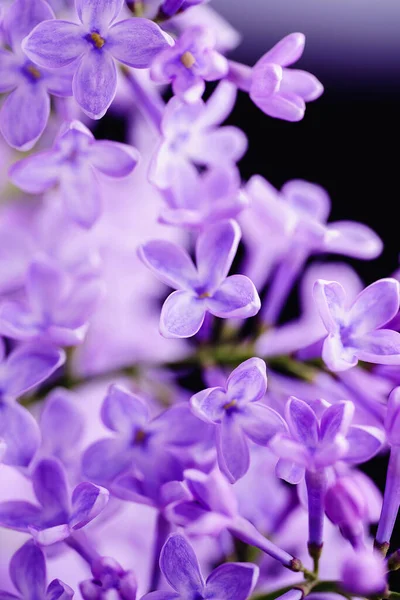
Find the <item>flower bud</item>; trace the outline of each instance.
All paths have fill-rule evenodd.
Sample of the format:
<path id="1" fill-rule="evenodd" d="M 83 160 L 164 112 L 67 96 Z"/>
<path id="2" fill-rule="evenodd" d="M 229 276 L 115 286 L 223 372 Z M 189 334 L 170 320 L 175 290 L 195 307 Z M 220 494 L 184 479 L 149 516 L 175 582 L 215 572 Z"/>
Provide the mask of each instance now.
<path id="1" fill-rule="evenodd" d="M 382 556 L 378 552 L 364 549 L 346 556 L 341 568 L 341 583 L 344 589 L 351 594 L 359 596 L 368 596 L 382 594 L 387 586 L 386 575 L 386 566 Z"/>

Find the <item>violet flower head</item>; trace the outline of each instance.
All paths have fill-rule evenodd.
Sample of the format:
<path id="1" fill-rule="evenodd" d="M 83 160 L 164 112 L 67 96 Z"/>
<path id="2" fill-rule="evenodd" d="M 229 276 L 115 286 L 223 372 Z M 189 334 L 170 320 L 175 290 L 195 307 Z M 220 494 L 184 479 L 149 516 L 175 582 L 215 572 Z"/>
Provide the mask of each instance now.
<path id="1" fill-rule="evenodd" d="M 14 466 L 27 467 L 38 449 L 40 444 L 40 432 L 36 421 L 28 410 L 16 403 L 15 399 L 45 380 L 65 362 L 65 355 L 63 351 L 47 345 L 30 343 L 22 345 L 12 352 L 9 356 L 5 358 L 5 348 L 0 342 L 0 438 L 3 443 L 3 454 L 2 459 L 5 464 Z"/>
<path id="2" fill-rule="evenodd" d="M 60 346 L 69 346 L 82 343 L 88 328 L 88 321 L 96 306 L 102 291 L 102 284 L 96 280 L 83 281 L 76 279 L 53 262 L 46 259 L 37 259 L 31 263 L 26 278 L 26 301 L 5 301 L 0 306 L 0 333 L 16 340 L 39 340 L 49 341 Z"/>
<path id="3" fill-rule="evenodd" d="M 125 177 L 133 171 L 139 159 L 139 152 L 131 146 L 106 140 L 96 141 L 91 131 L 78 121 L 63 124 L 52 148 L 30 156 L 14 164 L 10 170 L 9 177 L 14 184 L 29 193 L 40 194 L 58 185 L 67 215 L 82 227 L 89 228 L 98 220 L 102 210 L 101 199 L 102 194 L 101 183 L 98 178 L 98 172 L 113 178 Z"/>
<path id="4" fill-rule="evenodd" d="M 83 600 L 107 600 L 110 596 L 110 594 L 114 594 L 113 597 L 123 600 L 136 600 L 137 586 L 137 581 L 133 571 L 125 571 L 114 559 L 106 557 L 102 557 L 93 561 L 91 567 L 93 578 L 80 583 L 79 587 Z"/>
<path id="5" fill-rule="evenodd" d="M 172 98 L 168 103 L 164 112 L 161 127 L 162 139 L 150 166 L 150 181 L 162 189 L 167 189 L 183 177 L 188 177 L 188 171 L 193 171 L 196 165 L 212 167 L 235 163 L 242 158 L 247 148 L 247 139 L 244 133 L 236 127 L 230 126 L 219 127 L 224 120 L 228 117 L 234 106 L 236 97 L 236 87 L 227 81 L 220 83 L 206 103 L 201 100 L 191 104 L 185 104 L 178 98 Z"/>
<path id="6" fill-rule="evenodd" d="M 210 388 L 202 391 L 193 396 L 191 400 L 192 411 L 199 417 L 207 422 L 215 424 L 217 428 L 216 435 L 218 462 L 221 470 L 232 483 L 243 477 L 249 468 L 250 456 L 247 438 L 260 445 L 267 445 L 276 433 L 286 431 L 285 422 L 278 413 L 261 402 L 266 393 L 267 385 L 267 379 L 265 362 L 258 358 L 251 358 L 240 365 L 232 372 L 227 381 L 225 388 L 220 387 Z"/>
<path id="7" fill-rule="evenodd" d="M 162 550 L 160 558 L 160 569 L 175 592 L 165 591 L 152 592 L 144 596 L 143 600 L 199 600 L 203 599 L 212 600 L 246 600 L 252 592 L 257 582 L 259 571 L 257 566 L 251 563 L 227 563 L 217 567 L 204 581 L 197 559 L 191 546 L 183 536 L 178 534 L 172 534 L 167 540 Z"/>
<path id="8" fill-rule="evenodd" d="M 42 550 L 32 540 L 25 543 L 13 556 L 10 562 L 9 569 L 11 580 L 17 590 L 17 594 L 0 591 L 0 597 L 4 600 L 69 600 L 74 596 L 74 591 L 67 585 L 58 579 L 54 579 L 48 586 L 46 584 L 47 580 L 45 556 Z"/>
<path id="9" fill-rule="evenodd" d="M 39 24 L 23 41 L 23 49 L 29 58 L 42 67 L 53 69 L 61 68 L 74 63 L 75 69 L 72 85 L 74 97 L 84 112 L 93 119 L 99 119 L 104 115 L 114 99 L 117 85 L 117 72 L 115 60 L 135 68 L 148 68 L 157 54 L 172 42 L 171 38 L 166 34 L 152 21 L 142 18 L 132 18 L 116 22 L 125 0 L 76 0 L 76 9 L 80 23 L 58 20 L 48 20 Z"/>
<path id="10" fill-rule="evenodd" d="M 280 457 L 277 466 L 277 475 L 291 483 L 298 483 L 303 477 L 306 471 L 318 471 L 334 465 L 339 461 L 343 461 L 349 464 L 357 464 L 365 462 L 374 456 L 380 449 L 385 439 L 382 431 L 377 427 L 357 425 L 351 425 L 354 412 L 354 406 L 352 402 L 341 402 L 331 405 L 324 401 L 320 402 L 321 413 L 320 417 L 310 405 L 296 397 L 291 397 L 288 401 L 285 408 L 285 416 L 288 427 L 288 432 L 276 434 L 270 443 L 270 447 L 276 455 Z"/>
<path id="11" fill-rule="evenodd" d="M 243 275 L 227 276 L 237 250 L 241 234 L 240 229 L 236 222 L 230 220 L 211 225 L 199 235 L 196 245 L 196 268 L 187 252 L 179 246 L 167 241 L 150 241 L 139 248 L 139 256 L 145 265 L 162 281 L 177 290 L 168 297 L 162 308 L 160 320 L 160 330 L 163 337 L 184 338 L 193 336 L 200 330 L 207 312 L 221 318 L 246 318 L 256 315 L 260 308 L 260 299 L 252 282 Z"/>
<path id="12" fill-rule="evenodd" d="M 58 96 L 72 96 L 71 82 L 73 77 L 64 68 L 56 73 L 46 69 L 39 68 L 36 63 L 28 59 L 21 48 L 21 41 L 36 25 L 45 20 L 54 18 L 54 14 L 50 7 L 45 0 L 14 0 L 5 15 L 3 24 L 6 40 L 10 49 L 0 49 L 0 93 L 9 93 L 1 108 L 0 115 L 0 130 L 9 145 L 19 150 L 24 151 L 31 149 L 42 134 L 46 126 L 50 113 L 50 94 Z"/>
<path id="13" fill-rule="evenodd" d="M 342 564 L 341 573 L 341 584 L 344 590 L 349 593 L 356 596 L 372 596 L 384 594 L 387 583 L 387 567 L 382 555 L 375 551 L 364 549 L 346 555 L 345 559 Z"/>
<path id="14" fill-rule="evenodd" d="M 400 365 L 400 333 L 383 327 L 396 316 L 399 310 L 399 282 L 394 279 L 389 278 L 376 281 L 361 292 L 350 306 L 347 299 L 345 290 L 339 283 L 319 280 L 314 285 L 314 298 L 322 320 L 327 331 L 328 335 L 324 342 L 322 356 L 327 366 L 333 371 L 342 371 L 352 368 L 361 360 L 373 363 L 395 365 Z"/>
<path id="15" fill-rule="evenodd" d="M 228 72 L 228 61 L 224 56 L 215 50 L 216 41 L 212 31 L 199 27 L 193 27 L 185 30 L 173 47 L 167 48 L 156 57 L 151 67 L 151 78 L 158 83 L 172 83 L 172 88 L 175 95 L 185 102 L 190 103 L 198 101 L 202 96 L 205 90 L 205 81 L 212 81 L 223 78 Z"/>
<path id="16" fill-rule="evenodd" d="M 78 484 L 70 496 L 65 471 L 60 463 L 53 458 L 42 459 L 36 464 L 32 476 L 33 488 L 39 505 L 24 501 L 13 500 L 0 503 L 0 526 L 31 534 L 39 545 L 48 546 L 67 538 L 75 531 L 81 529 L 98 516 L 107 504 L 109 495 L 107 490 L 88 482 Z"/>

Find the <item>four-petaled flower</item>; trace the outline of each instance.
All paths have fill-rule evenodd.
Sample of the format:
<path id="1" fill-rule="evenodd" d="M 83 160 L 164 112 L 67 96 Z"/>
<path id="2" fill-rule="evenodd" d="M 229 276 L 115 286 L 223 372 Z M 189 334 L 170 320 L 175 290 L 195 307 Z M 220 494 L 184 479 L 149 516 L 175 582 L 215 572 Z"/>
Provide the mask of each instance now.
<path id="1" fill-rule="evenodd" d="M 188 253 L 180 247 L 168 241 L 150 241 L 139 248 L 139 256 L 160 280 L 177 289 L 168 297 L 163 306 L 160 319 L 160 331 L 165 337 L 178 338 L 186 338 L 195 335 L 201 327 L 207 312 L 221 318 L 246 318 L 256 315 L 260 308 L 260 300 L 254 285 L 245 275 L 233 275 L 228 277 L 228 273 L 236 253 L 241 234 L 240 229 L 236 222 L 229 220 L 212 225 L 202 232 L 196 243 L 196 253 L 197 269 L 194 265 Z"/>
<path id="2" fill-rule="evenodd" d="M 80 583 L 79 588 L 82 596 L 84 600 L 106 600 L 111 595 L 122 600 L 136 600 L 137 586 L 137 581 L 133 571 L 125 571 L 114 559 L 107 557 L 101 557 L 94 560 L 91 566 L 93 579 L 87 580 Z"/>

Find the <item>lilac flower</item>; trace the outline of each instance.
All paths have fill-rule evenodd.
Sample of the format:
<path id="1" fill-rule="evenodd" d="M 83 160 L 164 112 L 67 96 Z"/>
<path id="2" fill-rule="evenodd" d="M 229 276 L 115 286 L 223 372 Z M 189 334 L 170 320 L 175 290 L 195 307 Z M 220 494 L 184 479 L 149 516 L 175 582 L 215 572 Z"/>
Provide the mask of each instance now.
<path id="1" fill-rule="evenodd" d="M 166 591 L 153 592 L 144 596 L 143 600 L 199 600 L 203 599 L 214 600 L 246 600 L 252 592 L 258 579 L 258 567 L 250 563 L 229 563 L 221 565 L 210 574 L 206 581 L 203 579 L 197 559 L 192 548 L 185 538 L 178 534 L 172 534 L 165 543 L 160 558 L 160 568 L 174 592 Z"/>
<path id="2" fill-rule="evenodd" d="M 165 191 L 165 198 L 169 206 L 162 210 L 160 221 L 167 224 L 190 228 L 201 228 L 218 221 L 236 217 L 249 203 L 248 197 L 240 189 L 241 184 L 240 175 L 236 167 L 229 165 L 221 167 L 216 166 L 201 174 L 194 170 L 190 170 L 186 173 L 182 173 L 182 177 L 175 182 L 173 188 Z"/>
<path id="3" fill-rule="evenodd" d="M 168 189 L 182 177 L 188 177 L 195 168 L 193 164 L 210 166 L 232 164 L 238 161 L 244 154 L 247 148 L 247 139 L 243 132 L 237 128 L 232 126 L 218 127 L 232 111 L 236 97 L 236 91 L 234 86 L 228 82 L 222 82 L 217 88 L 206 104 L 201 100 L 188 105 L 177 98 L 172 98 L 167 105 L 162 119 L 161 128 L 162 139 L 150 166 L 150 181 L 162 189 Z"/>
<path id="4" fill-rule="evenodd" d="M 365 549 L 349 554 L 347 553 L 343 561 L 341 571 L 341 584 L 344 590 L 349 593 L 356 596 L 378 596 L 384 594 L 387 584 L 387 567 L 383 558 L 378 552 Z"/>
<path id="5" fill-rule="evenodd" d="M 82 582 L 79 586 L 83 600 L 106 600 L 111 594 L 115 594 L 115 597 L 121 600 L 136 600 L 137 586 L 136 577 L 132 571 L 125 571 L 113 558 L 102 557 L 93 561 L 91 567 L 93 578 Z"/>
<path id="6" fill-rule="evenodd" d="M 0 130 L 8 144 L 19 150 L 25 151 L 31 149 L 42 134 L 46 126 L 50 113 L 50 94 L 58 96 L 72 96 L 71 75 L 64 69 L 55 73 L 46 69 L 41 69 L 33 62 L 27 58 L 21 49 L 21 41 L 37 24 L 44 20 L 53 18 L 54 14 L 45 0 L 15 0 L 7 12 L 4 19 L 4 27 L 6 39 L 11 50 L 0 49 L 0 93 L 10 93 L 1 107 L 0 118 Z"/>
<path id="7" fill-rule="evenodd" d="M 230 63 L 229 79 L 235 83 L 241 89 L 248 92 L 254 104 L 269 116 L 290 121 L 300 121 L 304 116 L 306 103 L 315 100 L 320 97 L 324 90 L 322 85 L 315 76 L 305 71 L 288 68 L 302 56 L 305 44 L 305 36 L 300 33 L 294 33 L 287 36 L 280 41 L 257 62 L 253 69 L 237 63 Z"/>
<path id="8" fill-rule="evenodd" d="M 210 226 L 201 233 L 196 244 L 197 269 L 186 251 L 171 242 L 163 241 L 150 241 L 139 248 L 139 255 L 142 261 L 156 274 L 159 279 L 177 290 L 168 297 L 163 306 L 160 319 L 160 331 L 164 337 L 183 338 L 194 336 L 201 327 L 207 312 L 221 318 L 245 318 L 256 315 L 260 307 L 260 299 L 254 286 L 248 278 L 242 275 L 227 276 L 235 255 L 240 239 L 240 229 L 234 221 L 225 221 Z"/>
<path id="9" fill-rule="evenodd" d="M 122 8 L 124 0 L 76 0 L 76 9 L 80 23 L 58 20 L 48 20 L 39 24 L 23 41 L 23 48 L 28 57 L 42 67 L 49 68 L 60 68 L 74 63 L 76 68 L 72 84 L 74 97 L 84 112 L 93 119 L 99 119 L 104 115 L 114 99 L 117 85 L 117 72 L 115 60 L 135 68 L 148 68 L 157 54 L 172 42 L 170 38 L 154 23 L 148 19 L 133 18 L 115 22 Z"/>
<path id="10" fill-rule="evenodd" d="M 250 456 L 247 438 L 260 445 L 267 445 L 270 440 L 276 433 L 285 431 L 285 424 L 282 418 L 278 413 L 261 402 L 266 393 L 267 385 L 267 379 L 265 362 L 258 358 L 251 358 L 240 365 L 232 372 L 227 381 L 225 387 L 216 387 L 203 390 L 192 397 L 191 404 L 194 414 L 207 422 L 214 423 L 217 428 L 217 448 L 218 462 L 221 470 L 232 483 L 243 477 L 249 468 Z"/>
<path id="11" fill-rule="evenodd" d="M 55 579 L 46 587 L 46 565 L 44 553 L 33 541 L 28 541 L 14 554 L 11 560 L 9 568 L 11 579 L 18 593 L 18 595 L 0 590 L 0 597 L 4 600 L 70 600 L 74 594 L 73 590 L 67 585 L 58 579 Z"/>
<path id="12" fill-rule="evenodd" d="M 4 335 L 19 340 L 31 340 L 38 339 L 50 341 L 57 345 L 64 346 L 71 346 L 82 342 L 88 329 L 88 319 L 93 312 L 102 290 L 101 284 L 95 280 L 84 282 L 74 278 L 55 263 L 46 259 L 37 259 L 31 263 L 26 278 L 26 303 L 15 301 L 5 301 L 0 306 L 0 332 Z"/>
<path id="13" fill-rule="evenodd" d="M 77 485 L 70 496 L 68 489 L 65 472 L 61 464 L 56 459 L 42 459 L 36 464 L 32 476 L 33 489 L 40 506 L 24 501 L 8 501 L 0 503 L 0 526 L 30 533 L 39 544 L 47 546 L 66 539 L 74 532 L 84 527 L 99 515 L 108 502 L 108 491 L 89 482 L 84 482 Z"/>
<path id="14" fill-rule="evenodd" d="M 200 27 L 193 27 L 186 30 L 173 47 L 166 49 L 157 56 L 152 65 L 151 76 L 155 82 L 164 84 L 171 83 L 174 94 L 185 102 L 191 103 L 200 100 L 205 90 L 205 81 L 212 81 L 223 78 L 228 72 L 228 61 L 224 56 L 215 50 L 216 41 L 211 31 Z"/>
<path id="15" fill-rule="evenodd" d="M 334 371 L 341 371 L 349 369 L 355 366 L 359 360 L 382 364 L 400 364 L 400 334 L 390 329 L 381 329 L 399 312 L 399 283 L 394 279 L 387 278 L 378 281 L 369 286 L 361 292 L 349 307 L 344 288 L 339 283 L 318 280 L 314 287 L 314 297 L 322 320 L 328 332 L 328 336 L 324 342 L 322 356 L 328 367 Z"/>
<path id="16" fill-rule="evenodd" d="M 94 224 L 101 214 L 101 186 L 97 174 L 99 172 L 113 178 L 125 177 L 133 171 L 139 158 L 137 150 L 131 146 L 109 141 L 96 141 L 92 133 L 80 121 L 72 121 L 63 125 L 51 150 L 47 150 L 28 157 L 14 164 L 9 172 L 9 176 L 14 184 L 29 193 L 37 194 L 42 193 L 55 186 L 59 187 L 66 211 L 70 218 L 82 226 L 88 228 Z"/>
<path id="17" fill-rule="evenodd" d="M 0 438 L 3 444 L 3 454 L 2 459 L 5 464 L 9 465 L 25 467 L 29 465 L 40 444 L 40 435 L 37 423 L 28 410 L 17 404 L 14 400 L 49 377 L 65 360 L 65 354 L 60 350 L 44 344 L 25 344 L 16 349 L 6 358 L 4 345 L 0 342 Z"/>

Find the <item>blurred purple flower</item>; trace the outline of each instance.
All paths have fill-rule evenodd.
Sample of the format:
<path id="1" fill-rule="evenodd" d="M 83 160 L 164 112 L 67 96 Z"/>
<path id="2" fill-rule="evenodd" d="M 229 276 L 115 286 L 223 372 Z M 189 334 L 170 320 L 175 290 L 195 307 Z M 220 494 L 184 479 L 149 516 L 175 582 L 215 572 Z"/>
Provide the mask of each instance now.
<path id="1" fill-rule="evenodd" d="M 242 275 L 227 276 L 237 250 L 241 234 L 240 229 L 236 222 L 230 220 L 211 225 L 201 233 L 196 244 L 197 269 L 186 251 L 173 243 L 165 241 L 150 241 L 139 248 L 139 255 L 141 259 L 159 279 L 177 290 L 168 297 L 163 306 L 160 319 L 160 331 L 164 337 L 186 338 L 195 335 L 201 327 L 207 312 L 221 318 L 245 318 L 256 315 L 260 307 L 260 299 L 252 282 L 246 277 Z"/>
<path id="2" fill-rule="evenodd" d="M 387 585 L 387 566 L 382 556 L 378 552 L 364 549 L 351 553 L 347 553 L 343 561 L 341 571 L 341 584 L 344 590 L 355 596 L 377 596 L 384 593 Z"/>
<path id="3" fill-rule="evenodd" d="M 101 557 L 92 562 L 91 568 L 93 579 L 87 580 L 80 583 L 79 587 L 83 600 L 107 600 L 112 593 L 113 598 L 123 600 L 136 600 L 137 586 L 137 581 L 133 571 L 125 571 L 114 559 L 106 557 Z"/>
<path id="4" fill-rule="evenodd" d="M 101 214 L 101 201 L 102 189 L 96 173 L 99 172 L 113 178 L 120 178 L 129 175 L 135 167 L 139 159 L 139 152 L 131 146 L 106 140 L 96 141 L 91 131 L 78 121 L 72 121 L 63 125 L 55 141 L 53 148 L 28 157 L 14 164 L 9 171 L 9 176 L 14 184 L 29 193 L 40 194 L 58 184 L 68 217 L 83 227 L 89 228 L 94 224 Z"/>
<path id="5" fill-rule="evenodd" d="M 327 366 L 333 371 L 341 371 L 349 369 L 357 365 L 358 360 L 382 364 L 400 365 L 400 333 L 389 329 L 380 329 L 398 314 L 400 301 L 399 290 L 399 283 L 394 279 L 380 279 L 363 290 L 349 307 L 344 288 L 338 282 L 319 280 L 314 285 L 314 298 L 322 320 L 329 336 L 324 341 L 322 356 Z"/>
<path id="6" fill-rule="evenodd" d="M 93 119 L 99 119 L 104 115 L 114 99 L 117 87 L 117 72 L 115 60 L 135 68 L 148 68 L 157 54 L 172 42 L 171 38 L 149 19 L 133 18 L 116 22 L 125 0 L 76 0 L 76 9 L 80 23 L 58 20 L 47 20 L 39 24 L 23 41 L 23 49 L 30 59 L 42 67 L 53 69 L 64 67 L 73 63 L 76 68 L 72 84 L 74 97 L 84 112 Z"/>

